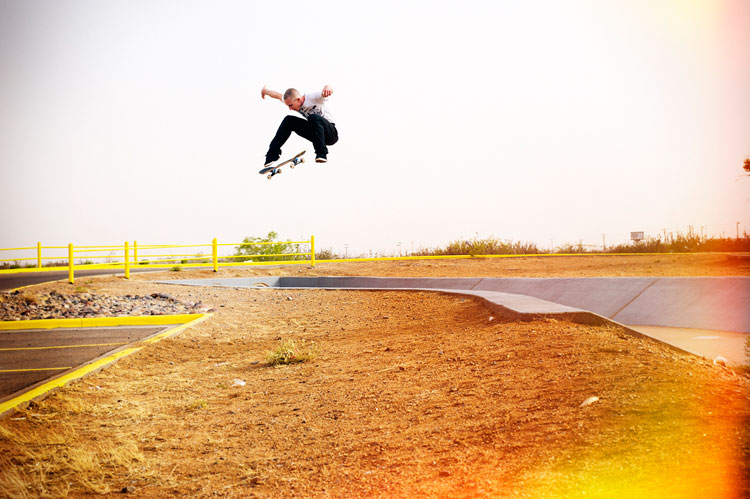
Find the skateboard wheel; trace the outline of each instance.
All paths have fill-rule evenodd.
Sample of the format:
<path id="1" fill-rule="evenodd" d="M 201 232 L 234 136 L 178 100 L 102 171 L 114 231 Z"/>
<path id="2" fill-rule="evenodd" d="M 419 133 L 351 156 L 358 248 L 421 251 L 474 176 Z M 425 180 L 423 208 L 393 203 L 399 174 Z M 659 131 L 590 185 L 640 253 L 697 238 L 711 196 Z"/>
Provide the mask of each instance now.
<path id="1" fill-rule="evenodd" d="M 272 177 L 272 175 L 270 174 L 268 174 L 267 177 L 270 181 Z"/>
<path id="2" fill-rule="evenodd" d="M 291 169 L 294 169 L 294 166 L 296 165 L 292 164 L 290 166 Z"/>

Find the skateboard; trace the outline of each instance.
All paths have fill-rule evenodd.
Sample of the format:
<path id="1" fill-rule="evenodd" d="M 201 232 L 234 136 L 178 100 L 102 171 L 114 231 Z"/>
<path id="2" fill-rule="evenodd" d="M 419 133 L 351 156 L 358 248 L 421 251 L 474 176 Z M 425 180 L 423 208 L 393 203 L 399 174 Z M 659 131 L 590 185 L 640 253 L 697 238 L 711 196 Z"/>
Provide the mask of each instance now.
<path id="1" fill-rule="evenodd" d="M 285 161 L 276 165 L 269 166 L 264 168 L 259 171 L 260 174 L 268 174 L 267 177 L 270 180 L 274 176 L 282 173 L 281 168 L 282 167 L 288 164 L 293 169 L 297 165 L 304 162 L 304 158 L 300 158 L 305 154 L 306 150 L 301 152 L 292 158 Z"/>

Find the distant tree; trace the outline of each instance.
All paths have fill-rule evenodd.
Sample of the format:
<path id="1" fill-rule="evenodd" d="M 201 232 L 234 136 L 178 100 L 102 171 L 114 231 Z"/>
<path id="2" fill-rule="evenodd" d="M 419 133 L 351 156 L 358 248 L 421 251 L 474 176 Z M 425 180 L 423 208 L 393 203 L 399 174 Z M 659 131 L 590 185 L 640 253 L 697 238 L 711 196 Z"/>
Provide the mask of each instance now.
<path id="1" fill-rule="evenodd" d="M 747 174 L 750 175 L 750 158 L 746 158 L 744 161 L 744 165 L 743 167 Z"/>
<path id="2" fill-rule="evenodd" d="M 235 248 L 235 261 L 270 261 L 295 260 L 303 259 L 303 257 L 298 255 L 293 255 L 285 256 L 285 254 L 296 253 L 300 253 L 300 244 L 293 244 L 288 241 L 277 241 L 278 234 L 272 230 L 266 237 L 248 236 L 243 240 L 241 245 Z M 275 255 L 273 256 L 263 256 L 265 255 Z"/>

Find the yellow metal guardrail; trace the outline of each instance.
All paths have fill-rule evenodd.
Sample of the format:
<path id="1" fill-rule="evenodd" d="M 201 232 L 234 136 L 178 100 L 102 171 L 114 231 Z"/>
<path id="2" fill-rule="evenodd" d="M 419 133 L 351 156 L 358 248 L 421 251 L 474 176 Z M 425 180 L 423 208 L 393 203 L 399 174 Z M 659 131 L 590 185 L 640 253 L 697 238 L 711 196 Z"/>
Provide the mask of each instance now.
<path id="1" fill-rule="evenodd" d="M 67 246 L 43 246 L 39 242 L 36 247 L 0 248 L 0 256 L 5 252 L 27 252 L 36 250 L 36 257 L 0 258 L 0 265 L 12 261 L 16 268 L 0 269 L 0 273 L 37 272 L 67 270 L 69 274 L 69 283 L 74 284 L 74 270 L 91 269 L 123 269 L 126 278 L 130 278 L 130 268 L 135 267 L 141 268 L 206 267 L 212 267 L 216 273 L 220 266 L 270 265 L 289 264 L 308 264 L 315 267 L 315 239 L 312 235 L 309 241 L 248 242 L 236 243 L 219 243 L 215 237 L 210 244 L 172 245 L 138 245 L 137 240 L 131 244 L 127 241 L 122 245 L 100 246 L 76 246 L 71 243 Z M 258 253 L 243 255 L 219 255 L 219 247 L 231 246 L 241 248 L 256 246 L 279 245 L 309 245 L 309 252 L 281 253 L 270 254 Z M 43 250 L 67 250 L 67 255 L 43 256 Z M 210 254 L 192 252 L 183 248 L 210 248 Z M 36 261 L 36 266 L 21 267 L 21 262 Z M 44 261 L 58 261 L 60 265 L 44 266 Z M 264 261 L 252 261 L 267 258 L 281 258 L 280 260 Z M 93 263 L 98 259 L 108 260 L 101 263 Z M 180 249 L 181 253 L 168 252 L 175 249 Z M 301 260 L 290 257 L 310 257 Z"/>
<path id="2" fill-rule="evenodd" d="M 36 250 L 37 257 L 10 258 L 0 259 L 0 265 L 4 262 L 14 262 L 18 264 L 23 261 L 36 260 L 36 267 L 0 269 L 0 274 L 9 273 L 69 270 L 69 283 L 74 284 L 74 271 L 86 269 L 124 269 L 125 278 L 130 278 L 130 269 L 134 266 L 140 268 L 210 267 L 217 273 L 220 266 L 232 266 L 306 264 L 313 266 L 317 263 L 370 262 L 381 261 L 451 259 L 538 257 L 625 256 L 663 255 L 666 253 L 548 253 L 526 254 L 450 255 L 418 255 L 323 259 L 315 260 L 315 239 L 312 235 L 309 241 L 289 241 L 242 243 L 218 243 L 216 238 L 209 244 L 183 245 L 140 245 L 135 241 L 131 244 L 127 242 L 120 246 L 45 246 L 38 243 L 36 247 L 8 248 L 0 248 L 0 256 L 5 251 L 23 251 Z M 276 244 L 309 244 L 310 252 L 265 254 L 233 255 L 219 256 L 219 247 L 226 246 L 239 247 L 273 245 Z M 197 247 L 211 247 L 211 255 L 200 253 L 166 253 L 166 250 Z M 66 257 L 42 257 L 42 250 L 63 250 L 68 249 Z M 294 260 L 253 261 L 250 259 L 268 257 L 278 258 L 308 256 L 310 259 Z M 42 267 L 44 260 L 56 260 L 65 266 Z M 108 259 L 113 261 L 102 263 L 84 263 L 93 259 Z M 102 252 L 109 252 L 109 255 L 97 255 Z M 670 254 L 693 254 L 695 253 L 668 253 Z M 80 263 L 75 264 L 76 257 Z"/>

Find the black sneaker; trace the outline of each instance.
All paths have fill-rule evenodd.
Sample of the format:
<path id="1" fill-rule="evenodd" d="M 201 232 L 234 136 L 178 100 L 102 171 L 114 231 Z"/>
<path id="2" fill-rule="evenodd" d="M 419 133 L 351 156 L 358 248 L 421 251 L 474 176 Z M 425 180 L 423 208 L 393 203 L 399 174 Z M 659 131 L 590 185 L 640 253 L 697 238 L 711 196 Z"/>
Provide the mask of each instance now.
<path id="1" fill-rule="evenodd" d="M 278 158 L 271 160 L 267 157 L 264 166 L 264 168 L 270 167 L 275 162 L 279 159 L 280 158 Z"/>
<path id="2" fill-rule="evenodd" d="M 317 156 L 315 160 L 316 163 L 325 163 L 327 162 L 327 158 L 324 156 Z"/>

